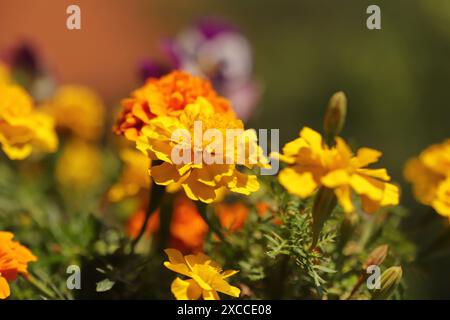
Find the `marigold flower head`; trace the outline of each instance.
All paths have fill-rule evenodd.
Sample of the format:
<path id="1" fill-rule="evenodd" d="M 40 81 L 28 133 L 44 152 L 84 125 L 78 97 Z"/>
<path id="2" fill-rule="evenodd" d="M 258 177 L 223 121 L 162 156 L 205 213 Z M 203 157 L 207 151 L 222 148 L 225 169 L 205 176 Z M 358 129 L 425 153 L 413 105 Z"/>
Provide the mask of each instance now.
<path id="1" fill-rule="evenodd" d="M 25 247 L 18 242 L 12 240 L 14 236 L 11 232 L 0 231 L 0 299 L 6 299 L 10 294 L 9 282 L 14 281 L 20 274 L 25 276 L 29 274 L 27 268 L 29 262 L 37 261 L 37 258 Z"/>
<path id="2" fill-rule="evenodd" d="M 142 135 L 137 141 L 137 148 L 147 154 L 151 160 L 159 161 L 161 163 L 152 166 L 149 171 L 154 183 L 161 185 L 167 185 L 180 184 L 190 199 L 210 203 L 217 200 L 223 188 L 230 190 L 230 191 L 247 195 L 260 189 L 255 175 L 247 175 L 237 170 L 236 160 L 240 159 L 242 164 L 248 167 L 252 167 L 256 165 L 265 166 L 267 160 L 262 155 L 262 151 L 256 142 L 256 136 L 252 130 L 243 131 L 243 123 L 239 120 L 226 118 L 215 112 L 208 100 L 200 97 L 194 103 L 189 105 L 183 110 L 178 119 L 165 116 L 161 116 L 153 119 L 142 130 Z M 234 141 L 218 142 L 215 136 L 208 139 L 200 136 L 200 144 L 195 141 L 196 124 L 200 123 L 202 132 L 213 129 L 221 133 L 222 137 L 226 137 L 226 129 L 236 129 L 240 132 Z M 177 154 L 180 150 L 189 159 L 178 164 L 172 160 L 172 154 Z M 204 153 L 220 160 L 209 165 L 204 159 Z M 182 131 L 188 135 L 188 139 L 184 136 L 174 140 L 174 136 Z M 255 152 L 246 152 L 251 149 Z"/>
<path id="3" fill-rule="evenodd" d="M 411 159 L 405 164 L 404 175 L 407 181 L 412 183 L 414 194 L 418 201 L 424 204 L 432 207 L 440 214 L 444 216 L 450 217 L 450 138 L 442 143 L 433 145 L 427 148 L 416 158 Z"/>
<path id="4" fill-rule="evenodd" d="M 195 102 L 198 97 L 202 97 L 208 101 L 217 113 L 227 116 L 234 117 L 234 113 L 228 100 L 218 95 L 214 90 L 210 82 L 199 77 L 193 76 L 186 72 L 178 71 L 174 71 L 160 78 L 149 78 L 143 87 L 139 88 L 132 93 L 131 97 L 123 100 L 122 103 L 123 109 L 120 113 L 114 129 L 117 134 L 123 134 L 127 139 L 135 141 L 141 133 L 141 129 L 153 119 L 158 116 L 165 116 L 178 117 L 186 106 Z"/>
<path id="5" fill-rule="evenodd" d="M 229 284 L 225 279 L 239 272 L 235 270 L 230 270 L 222 271 L 221 267 L 214 262 L 210 257 L 202 253 L 183 256 L 177 249 L 166 249 L 165 251 L 168 256 L 169 261 L 164 262 L 164 266 L 173 271 L 190 278 L 186 280 L 177 277 L 172 283 L 171 290 L 177 300 L 197 300 L 202 297 L 206 300 L 220 300 L 218 292 L 226 294 L 235 297 L 239 297 L 240 293 L 240 289 Z"/>
<path id="6" fill-rule="evenodd" d="M 206 235 L 208 231 L 208 227 L 199 213 L 195 204 L 193 201 L 184 196 L 179 196 L 175 200 L 170 228 L 170 245 L 175 248 L 184 252 L 195 252 L 201 250 Z M 138 210 L 129 220 L 127 224 L 127 232 L 129 236 L 134 237 L 138 234 L 145 218 L 145 210 Z M 146 235 L 149 236 L 159 230 L 160 220 L 159 210 L 152 214 L 147 225 Z"/>
<path id="7" fill-rule="evenodd" d="M 31 98 L 24 89 L 19 86 L 10 84 L 0 84 L 0 143 L 5 154 L 12 160 L 23 159 L 30 155 L 34 148 L 48 152 L 52 152 L 56 150 L 58 142 L 56 134 L 54 131 L 54 124 L 52 118 L 34 109 L 34 106 Z"/>
<path id="8" fill-rule="evenodd" d="M 120 157 L 124 164 L 122 172 L 118 182 L 111 187 L 108 193 L 109 200 L 115 202 L 122 200 L 123 198 L 137 195 L 141 190 L 150 188 L 150 178 L 148 174 L 148 170 L 150 165 L 150 159 L 138 150 L 126 148 L 120 151 Z"/>
<path id="9" fill-rule="evenodd" d="M 354 212 L 354 207 L 351 194 L 356 193 L 361 197 L 363 210 L 367 212 L 374 212 L 382 206 L 397 205 L 399 201 L 399 188 L 389 182 L 390 177 L 385 169 L 370 169 L 365 167 L 377 161 L 382 153 L 376 150 L 368 148 L 360 148 L 355 156 L 342 138 L 336 137 L 336 146 L 330 147 L 324 144 L 321 135 L 312 129 L 306 127 L 300 131 L 300 137 L 286 144 L 283 149 L 283 155 L 279 155 L 280 160 L 289 165 L 279 173 L 279 181 L 289 192 L 303 198 L 309 197 L 320 187 L 325 187 L 334 190 L 339 203 L 346 213 Z"/>
<path id="10" fill-rule="evenodd" d="M 96 145 L 80 139 L 73 139 L 66 144 L 63 151 L 56 164 L 56 178 L 59 183 L 67 188 L 80 190 L 96 186 L 102 180 L 102 153 Z"/>
<path id="11" fill-rule="evenodd" d="M 102 135 L 105 115 L 105 108 L 99 96 L 93 91 L 87 87 L 76 85 L 64 85 L 59 88 L 54 95 L 42 108 L 55 119 L 56 125 L 59 130 L 67 130 L 77 137 L 88 140 L 96 140 Z"/>

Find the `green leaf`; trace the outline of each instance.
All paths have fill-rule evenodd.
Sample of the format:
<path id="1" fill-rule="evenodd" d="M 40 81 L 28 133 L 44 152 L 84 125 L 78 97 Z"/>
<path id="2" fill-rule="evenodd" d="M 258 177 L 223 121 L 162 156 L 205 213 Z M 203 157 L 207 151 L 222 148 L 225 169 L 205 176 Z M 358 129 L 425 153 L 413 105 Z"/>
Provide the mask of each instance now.
<path id="1" fill-rule="evenodd" d="M 101 281 L 96 283 L 96 291 L 99 292 L 105 292 L 111 290 L 115 283 L 115 282 L 110 280 L 106 278 L 107 279 L 105 279 Z"/>

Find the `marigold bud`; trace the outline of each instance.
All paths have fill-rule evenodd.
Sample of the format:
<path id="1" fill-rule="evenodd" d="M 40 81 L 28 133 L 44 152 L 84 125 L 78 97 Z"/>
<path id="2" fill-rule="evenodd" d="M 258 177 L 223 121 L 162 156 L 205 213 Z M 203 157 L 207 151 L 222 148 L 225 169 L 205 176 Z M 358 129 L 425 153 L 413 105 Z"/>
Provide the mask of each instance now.
<path id="1" fill-rule="evenodd" d="M 335 138 L 341 131 L 344 125 L 346 116 L 347 108 L 347 99 L 345 95 L 342 91 L 339 91 L 330 98 L 328 106 L 325 114 L 324 121 L 324 129 L 328 144 L 332 144 Z"/>
<path id="2" fill-rule="evenodd" d="M 377 247 L 376 247 L 369 255 L 363 264 L 363 269 L 365 270 L 371 265 L 376 265 L 378 266 L 382 264 L 386 257 L 388 253 L 388 249 L 389 249 L 388 245 L 381 245 Z"/>
<path id="3" fill-rule="evenodd" d="M 402 276 L 402 268 L 399 266 L 395 266 L 389 268 L 382 273 L 381 278 L 381 285 L 380 289 L 374 290 L 372 294 L 372 300 L 386 300 L 391 296 L 398 286 L 401 280 Z"/>

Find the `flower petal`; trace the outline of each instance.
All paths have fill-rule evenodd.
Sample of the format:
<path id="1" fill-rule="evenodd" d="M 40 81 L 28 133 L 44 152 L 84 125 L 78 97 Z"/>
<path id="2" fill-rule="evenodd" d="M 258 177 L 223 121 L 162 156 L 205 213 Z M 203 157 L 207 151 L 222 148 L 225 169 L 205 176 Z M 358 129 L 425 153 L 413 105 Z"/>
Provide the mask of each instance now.
<path id="1" fill-rule="evenodd" d="M 313 176 L 310 172 L 306 172 L 301 174 L 297 172 L 291 168 L 287 168 L 282 170 L 279 174 L 279 180 L 282 185 L 286 188 L 288 192 L 297 195 L 302 198 L 305 198 L 311 195 L 315 191 L 318 186 L 316 182 L 314 181 Z"/>
<path id="2" fill-rule="evenodd" d="M 0 275 L 0 299 L 5 299 L 10 296 L 10 288 L 8 283 L 6 279 Z"/>
<path id="3" fill-rule="evenodd" d="M 195 281 L 191 279 L 187 280 L 183 280 L 177 277 L 172 283 L 171 286 L 171 290 L 177 300 L 197 300 L 201 297 L 202 293 L 202 290 Z"/>

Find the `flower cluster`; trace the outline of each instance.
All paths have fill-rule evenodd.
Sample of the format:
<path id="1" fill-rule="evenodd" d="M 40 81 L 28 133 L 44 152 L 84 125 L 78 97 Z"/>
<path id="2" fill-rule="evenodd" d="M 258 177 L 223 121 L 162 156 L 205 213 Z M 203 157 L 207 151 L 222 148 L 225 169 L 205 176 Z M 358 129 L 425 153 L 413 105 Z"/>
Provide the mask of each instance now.
<path id="1" fill-rule="evenodd" d="M 53 119 L 47 115 L 35 109 L 32 99 L 24 89 L 17 85 L 11 84 L 0 84 L 0 143 L 5 154 L 12 160 L 23 159 L 29 156 L 34 148 L 48 152 L 52 152 L 56 150 L 58 142 L 54 127 Z"/>
<path id="2" fill-rule="evenodd" d="M 303 198 L 309 197 L 320 187 L 332 189 L 345 212 L 350 213 L 355 210 L 352 198 L 353 191 L 361 197 L 363 211 L 374 212 L 382 206 L 397 205 L 399 201 L 399 188 L 389 182 L 390 178 L 385 169 L 371 169 L 365 167 L 379 160 L 381 152 L 368 148 L 360 148 L 355 156 L 342 138 L 336 137 L 336 146 L 330 147 L 325 144 L 320 134 L 307 127 L 300 130 L 300 137 L 284 146 L 282 155 L 278 155 L 281 160 L 289 165 L 279 173 L 279 181 L 289 192 Z"/>
<path id="3" fill-rule="evenodd" d="M 423 204 L 431 206 L 440 214 L 450 218 L 450 139 L 443 142 L 430 146 L 423 151 L 419 156 L 408 161 L 405 167 L 404 173 L 406 180 L 412 183 L 415 197 Z"/>
<path id="4" fill-rule="evenodd" d="M 18 275 L 28 276 L 28 263 L 37 261 L 37 258 L 25 247 L 18 242 L 12 240 L 14 236 L 11 232 L 0 231 L 0 299 L 6 299 L 10 294 L 9 282 L 14 281 Z"/>

